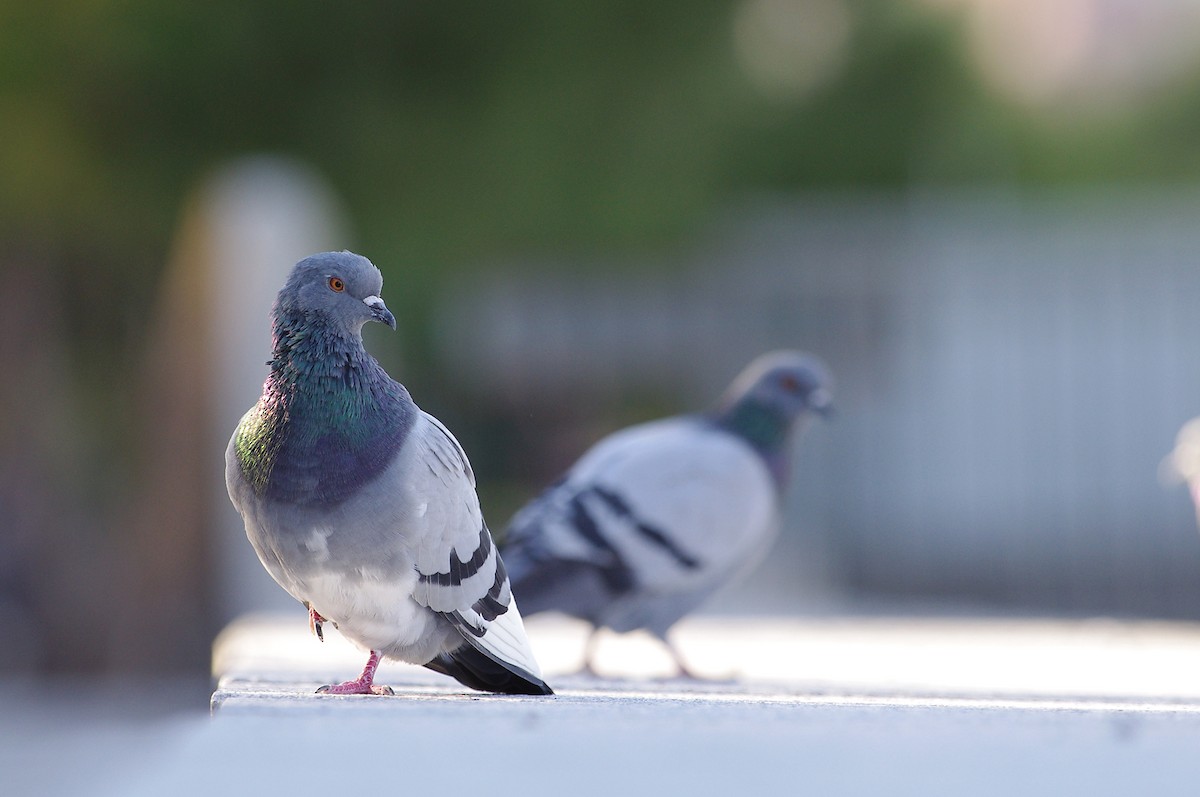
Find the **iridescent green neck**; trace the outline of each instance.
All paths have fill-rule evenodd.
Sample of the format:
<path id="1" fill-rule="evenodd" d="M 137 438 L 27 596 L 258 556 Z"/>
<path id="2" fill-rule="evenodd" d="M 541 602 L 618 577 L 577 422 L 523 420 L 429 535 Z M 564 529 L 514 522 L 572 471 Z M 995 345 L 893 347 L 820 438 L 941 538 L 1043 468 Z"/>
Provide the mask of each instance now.
<path id="1" fill-rule="evenodd" d="M 715 413 L 711 418 L 715 424 L 745 440 L 763 458 L 776 482 L 777 488 L 782 489 L 786 483 L 790 470 L 790 441 L 793 436 L 793 420 L 775 409 L 753 401 L 741 400 Z"/>
<path id="2" fill-rule="evenodd" d="M 302 504 L 332 504 L 343 500 L 383 470 L 403 441 L 417 411 L 403 386 L 392 380 L 362 346 L 361 339 L 337 333 L 311 319 L 276 319 L 274 355 L 259 403 L 244 417 L 235 434 L 235 451 L 244 477 L 258 496 Z"/>

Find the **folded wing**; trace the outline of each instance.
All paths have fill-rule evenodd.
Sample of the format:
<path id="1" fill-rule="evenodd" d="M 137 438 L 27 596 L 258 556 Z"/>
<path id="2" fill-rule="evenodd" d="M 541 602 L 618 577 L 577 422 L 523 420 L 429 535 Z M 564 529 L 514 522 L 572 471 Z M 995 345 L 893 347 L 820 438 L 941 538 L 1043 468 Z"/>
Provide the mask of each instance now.
<path id="1" fill-rule="evenodd" d="M 635 596 L 646 598 L 679 595 L 681 609 L 756 564 L 773 539 L 779 503 L 768 470 L 759 456 L 742 441 L 695 418 L 655 421 L 619 432 L 600 442 L 580 459 L 562 480 L 516 515 L 506 538 L 506 548 L 523 601 L 528 590 L 531 610 L 557 609 L 595 619 L 603 612 L 587 612 L 585 604 Z"/>
<path id="2" fill-rule="evenodd" d="M 423 412 L 413 437 L 431 477 L 447 489 L 429 492 L 438 494 L 440 524 L 430 526 L 420 543 L 415 562 L 418 578 L 413 599 L 446 618 L 463 635 L 464 647 L 439 657 L 425 666 L 451 675 L 476 688 L 532 694 L 550 694 L 542 678 L 511 591 L 507 572 L 482 517 L 475 489 L 475 480 L 467 458 L 455 438 L 438 420 Z"/>

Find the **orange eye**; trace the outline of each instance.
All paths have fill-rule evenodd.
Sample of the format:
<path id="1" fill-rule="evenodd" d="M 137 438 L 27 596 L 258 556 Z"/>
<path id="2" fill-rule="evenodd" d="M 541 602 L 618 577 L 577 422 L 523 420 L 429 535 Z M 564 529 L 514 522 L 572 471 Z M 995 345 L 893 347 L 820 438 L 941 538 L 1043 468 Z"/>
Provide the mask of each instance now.
<path id="1" fill-rule="evenodd" d="M 329 287 L 336 292 L 343 292 L 345 288 L 345 285 L 343 280 L 337 277 L 330 277 L 328 283 Z"/>

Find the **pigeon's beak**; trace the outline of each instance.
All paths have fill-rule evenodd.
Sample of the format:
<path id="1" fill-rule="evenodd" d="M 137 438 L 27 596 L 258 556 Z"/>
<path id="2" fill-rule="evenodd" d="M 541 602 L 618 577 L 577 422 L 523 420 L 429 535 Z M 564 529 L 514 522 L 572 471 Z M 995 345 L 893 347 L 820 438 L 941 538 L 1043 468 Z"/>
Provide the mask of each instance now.
<path id="1" fill-rule="evenodd" d="M 362 301 L 370 308 L 372 319 L 384 323 L 394 330 L 397 326 L 394 315 L 390 312 L 381 298 L 373 295 L 367 297 Z"/>
<path id="2" fill-rule="evenodd" d="M 835 413 L 830 393 L 824 389 L 817 389 L 810 394 L 808 401 L 808 406 L 810 410 L 820 415 L 827 420 L 833 417 Z"/>

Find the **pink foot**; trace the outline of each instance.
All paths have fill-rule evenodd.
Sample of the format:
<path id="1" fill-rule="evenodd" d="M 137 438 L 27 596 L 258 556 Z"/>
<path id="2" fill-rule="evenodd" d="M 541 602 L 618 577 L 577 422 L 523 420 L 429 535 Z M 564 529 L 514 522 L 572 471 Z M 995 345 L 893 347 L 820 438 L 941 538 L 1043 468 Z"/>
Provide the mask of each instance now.
<path id="1" fill-rule="evenodd" d="M 316 690 L 318 694 L 333 694 L 337 695 L 358 694 L 371 694 L 389 696 L 393 696 L 394 692 L 391 687 L 363 683 L 360 678 L 355 680 L 333 685 L 325 685 Z"/>
<path id="2" fill-rule="evenodd" d="M 322 686 L 316 692 L 326 694 L 361 694 L 394 695 L 393 690 L 387 686 L 373 685 L 373 679 L 381 658 L 380 651 L 371 651 L 368 661 L 361 675 L 357 679 L 339 684 Z"/>

